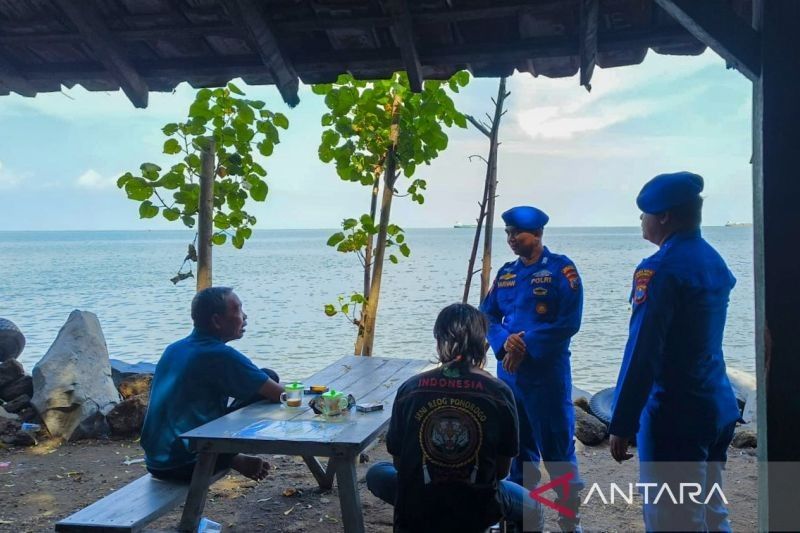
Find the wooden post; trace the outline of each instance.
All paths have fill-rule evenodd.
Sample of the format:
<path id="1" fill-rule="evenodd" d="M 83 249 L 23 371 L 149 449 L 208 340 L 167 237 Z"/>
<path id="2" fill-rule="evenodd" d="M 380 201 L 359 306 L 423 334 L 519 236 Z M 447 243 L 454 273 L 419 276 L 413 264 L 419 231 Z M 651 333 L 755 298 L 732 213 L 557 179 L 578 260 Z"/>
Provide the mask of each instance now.
<path id="1" fill-rule="evenodd" d="M 797 178 L 797 125 L 800 121 L 800 76 L 797 69 L 800 64 L 800 39 L 796 30 L 800 19 L 800 3 L 792 0 L 770 0 L 756 3 L 756 26 L 761 36 L 761 72 L 754 84 L 753 140 L 754 244 L 757 375 L 758 385 L 759 531 L 800 530 L 800 492 L 797 488 L 800 460 L 800 397 L 797 384 L 800 379 L 800 341 L 797 306 L 800 301 L 800 250 L 797 246 L 797 233 L 800 226 L 800 209 L 796 206 L 800 195 L 800 182 Z"/>
<path id="2" fill-rule="evenodd" d="M 208 138 L 206 146 L 202 149 L 201 158 L 200 196 L 198 215 L 198 253 L 197 282 L 196 289 L 199 291 L 212 286 L 212 244 L 211 240 L 213 231 L 213 210 L 215 170 L 215 140 Z"/>

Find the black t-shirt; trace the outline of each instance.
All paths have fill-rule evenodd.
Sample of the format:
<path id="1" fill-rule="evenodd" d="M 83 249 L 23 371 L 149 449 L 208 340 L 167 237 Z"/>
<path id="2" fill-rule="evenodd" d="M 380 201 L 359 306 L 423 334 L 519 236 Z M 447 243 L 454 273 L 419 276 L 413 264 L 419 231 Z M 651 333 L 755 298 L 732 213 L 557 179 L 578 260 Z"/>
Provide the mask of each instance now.
<path id="1" fill-rule="evenodd" d="M 497 522 L 501 516 L 497 495 L 496 460 L 498 456 L 514 457 L 519 453 L 518 418 L 513 395 L 508 386 L 487 374 L 480 374 L 454 369 L 438 368 L 413 377 L 404 383 L 398 391 L 387 436 L 387 450 L 394 456 L 398 472 L 398 492 L 394 513 L 395 528 L 415 532 L 457 532 L 480 531 Z"/>

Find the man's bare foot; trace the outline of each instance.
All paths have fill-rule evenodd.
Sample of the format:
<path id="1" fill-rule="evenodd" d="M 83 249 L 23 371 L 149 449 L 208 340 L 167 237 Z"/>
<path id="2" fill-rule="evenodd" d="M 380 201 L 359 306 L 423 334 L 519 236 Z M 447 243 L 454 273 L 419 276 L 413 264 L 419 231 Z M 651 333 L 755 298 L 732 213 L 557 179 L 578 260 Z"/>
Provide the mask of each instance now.
<path id="1" fill-rule="evenodd" d="M 257 481 L 264 479 L 267 475 L 270 468 L 270 464 L 259 457 L 242 454 L 237 454 L 233 459 L 230 466 L 244 476 Z"/>

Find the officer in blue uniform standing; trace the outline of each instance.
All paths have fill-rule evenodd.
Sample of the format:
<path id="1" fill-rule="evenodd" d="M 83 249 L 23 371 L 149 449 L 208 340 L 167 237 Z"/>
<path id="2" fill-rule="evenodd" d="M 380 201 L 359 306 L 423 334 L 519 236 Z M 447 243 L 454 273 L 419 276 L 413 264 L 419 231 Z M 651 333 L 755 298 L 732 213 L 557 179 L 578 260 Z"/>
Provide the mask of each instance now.
<path id="1" fill-rule="evenodd" d="M 700 235 L 703 179 L 696 174 L 681 172 L 656 176 L 645 185 L 636 199 L 641 212 L 643 238 L 659 246 L 659 250 L 640 264 L 634 274 L 631 295 L 632 312 L 629 335 L 616 387 L 613 413 L 609 430 L 612 456 L 619 462 L 629 459 L 628 444 L 635 434 L 639 454 L 641 483 L 657 483 L 644 502 L 644 520 L 647 531 L 730 531 L 722 490 L 722 472 L 739 412 L 723 359 L 722 344 L 728 301 L 735 279 L 722 258 Z M 670 497 L 655 498 L 655 492 L 668 485 L 678 500 L 681 483 L 695 483 L 703 488 L 695 503 L 688 498 L 676 505 Z"/>
<path id="2" fill-rule="evenodd" d="M 552 253 L 542 243 L 543 229 L 550 217 L 536 207 L 522 206 L 510 209 L 501 215 L 506 225 L 507 243 L 519 259 L 505 264 L 499 269 L 493 285 L 480 308 L 488 316 L 490 325 L 487 337 L 498 361 L 498 377 L 510 386 L 514 394 L 520 421 L 520 454 L 513 462 L 509 479 L 523 485 L 523 463 L 534 463 L 535 479 L 526 479 L 529 490 L 539 484 L 539 460 L 543 460 L 551 479 L 565 475 L 564 483 L 556 486 L 557 504 L 567 510 L 559 512 L 559 525 L 563 531 L 580 531 L 579 492 L 584 486 L 578 472 L 574 446 L 574 414 L 571 396 L 570 338 L 579 330 L 582 314 L 583 290 L 577 269 L 568 257 Z"/>

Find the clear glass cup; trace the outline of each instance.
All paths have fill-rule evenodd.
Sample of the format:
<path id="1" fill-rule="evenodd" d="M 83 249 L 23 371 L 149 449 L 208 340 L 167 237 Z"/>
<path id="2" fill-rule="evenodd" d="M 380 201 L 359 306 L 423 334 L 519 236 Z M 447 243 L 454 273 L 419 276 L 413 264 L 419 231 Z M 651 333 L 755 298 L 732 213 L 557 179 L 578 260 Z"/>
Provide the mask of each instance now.
<path id="1" fill-rule="evenodd" d="M 301 407 L 303 402 L 304 390 L 304 385 L 300 382 L 292 382 L 285 385 L 285 392 L 281 393 L 280 400 L 284 406 L 294 408 Z"/>

